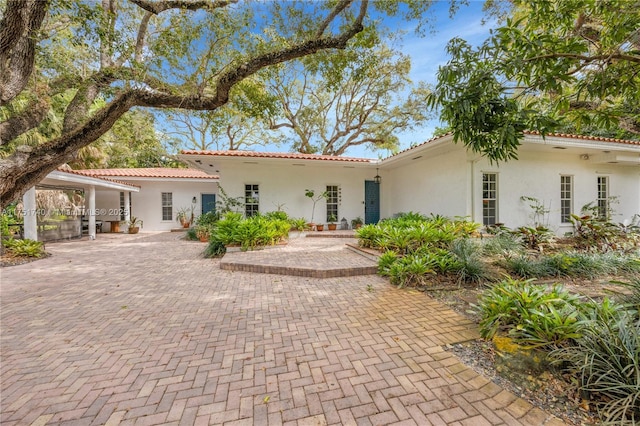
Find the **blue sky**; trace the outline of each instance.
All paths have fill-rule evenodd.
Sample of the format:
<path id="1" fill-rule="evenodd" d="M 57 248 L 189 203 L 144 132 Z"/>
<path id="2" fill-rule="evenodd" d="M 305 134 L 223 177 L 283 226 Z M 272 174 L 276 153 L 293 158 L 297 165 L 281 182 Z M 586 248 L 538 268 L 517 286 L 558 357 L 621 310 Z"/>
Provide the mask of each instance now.
<path id="1" fill-rule="evenodd" d="M 463 38 L 473 45 L 479 45 L 489 37 L 491 28 L 497 27 L 495 21 L 491 21 L 483 25 L 482 21 L 487 17 L 482 10 L 484 2 L 471 0 L 467 6 L 463 5 L 453 17 L 449 18 L 449 1 L 437 1 L 432 8 L 433 14 L 434 34 L 428 33 L 423 37 L 415 36 L 410 30 L 405 37 L 402 51 L 412 58 L 412 68 L 411 77 L 414 82 L 422 81 L 433 85 L 436 81 L 436 75 L 439 66 L 446 64 L 449 59 L 445 50 L 447 44 L 450 39 L 457 37 Z M 413 144 L 424 142 L 432 137 L 435 128 L 442 125 L 438 119 L 434 119 L 425 123 L 421 128 L 399 134 L 401 150 L 408 148 Z M 355 147 L 348 150 L 345 155 L 369 158 L 377 158 L 380 154 L 384 157 L 390 153 L 383 151 L 373 152 L 363 147 Z"/>
<path id="2" fill-rule="evenodd" d="M 449 16 L 450 1 L 446 0 L 434 0 L 433 5 L 428 11 L 430 22 L 434 27 L 431 33 L 427 28 L 424 36 L 415 35 L 414 27 L 402 22 L 398 22 L 398 30 L 405 31 L 400 48 L 404 54 L 411 57 L 412 65 L 412 71 L 410 76 L 414 83 L 425 82 L 431 85 L 435 84 L 438 67 L 447 63 L 448 59 L 445 49 L 449 40 L 455 37 L 461 37 L 473 45 L 479 45 L 489 37 L 490 29 L 496 26 L 495 22 L 490 21 L 487 25 L 482 23 L 486 16 L 482 9 L 485 1 L 477 0 L 469 0 L 469 4 L 461 6 L 453 17 Z M 436 127 L 443 125 L 437 118 L 429 121 L 419 128 L 399 134 L 401 150 L 431 138 Z M 350 156 L 370 158 L 386 157 L 392 153 L 385 151 L 372 151 L 363 146 L 348 148 L 345 155 Z M 290 146 L 267 145 L 254 148 L 258 151 L 286 152 Z M 171 122 L 162 121 L 161 128 L 172 128 Z"/>

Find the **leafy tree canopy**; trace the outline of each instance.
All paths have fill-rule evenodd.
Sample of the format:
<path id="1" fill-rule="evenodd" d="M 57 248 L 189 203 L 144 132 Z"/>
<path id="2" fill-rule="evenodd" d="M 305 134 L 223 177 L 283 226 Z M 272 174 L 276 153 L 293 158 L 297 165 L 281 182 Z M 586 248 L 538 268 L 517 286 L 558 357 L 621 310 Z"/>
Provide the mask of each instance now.
<path id="1" fill-rule="evenodd" d="M 113 127 L 115 122 L 133 107 L 214 111 L 227 103 L 232 89 L 238 84 L 266 68 L 327 50 L 345 49 L 359 33 L 375 32 L 381 23 L 377 18 L 392 15 L 404 20 L 423 22 L 430 2 L 419 0 L 394 1 L 354 0 L 264 2 L 256 3 L 233 0 L 10 0 L 0 0 L 0 118 L 0 145 L 8 145 L 0 162 L 0 205 L 5 206 L 59 165 L 74 159 L 78 150 L 95 141 Z"/>
<path id="2" fill-rule="evenodd" d="M 515 158 L 524 130 L 537 130 L 544 134 L 555 130 L 570 129 L 580 132 L 602 130 L 623 136 L 638 138 L 640 130 L 640 7 L 634 1 L 565 0 L 529 1 L 514 0 L 502 26 L 493 32 L 492 37 L 477 49 L 460 39 L 452 39 L 447 48 L 452 57 L 448 64 L 439 70 L 437 87 L 430 99 L 431 106 L 440 108 L 443 120 L 450 126 L 456 141 L 460 141 L 494 161 L 504 161 Z"/>

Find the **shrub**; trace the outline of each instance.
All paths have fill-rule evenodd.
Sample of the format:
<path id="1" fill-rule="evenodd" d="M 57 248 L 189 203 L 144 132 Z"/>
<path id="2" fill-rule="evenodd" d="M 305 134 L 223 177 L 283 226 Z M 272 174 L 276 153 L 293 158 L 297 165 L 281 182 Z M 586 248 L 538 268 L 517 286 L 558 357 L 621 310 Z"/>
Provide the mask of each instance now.
<path id="1" fill-rule="evenodd" d="M 213 211 L 209 211 L 209 212 L 204 213 L 197 217 L 195 225 L 200 226 L 204 226 L 209 227 L 215 225 L 215 224 L 219 219 L 219 215 Z"/>
<path id="2" fill-rule="evenodd" d="M 217 224 L 212 235 L 224 245 L 237 245 L 246 250 L 260 246 L 274 245 L 287 237 L 290 228 L 290 224 L 287 220 L 275 219 L 270 219 L 264 216 L 254 216 L 244 220 L 242 216 L 236 213 L 227 213 Z"/>
<path id="3" fill-rule="evenodd" d="M 491 339 L 499 332 L 505 334 L 514 339 L 517 343 L 532 347 L 539 347 L 564 344 L 570 339 L 579 338 L 582 322 L 578 319 L 579 313 L 577 307 L 581 301 L 580 297 L 573 295 L 560 286 L 555 284 L 551 289 L 546 286 L 532 284 L 531 280 L 523 281 L 510 279 L 506 279 L 494 285 L 482 293 L 477 305 L 473 305 L 474 311 L 482 317 L 479 324 L 481 336 L 486 339 Z"/>
<path id="4" fill-rule="evenodd" d="M 29 257 L 38 258 L 44 256 L 44 246 L 42 242 L 26 239 L 18 240 L 20 239 L 8 239 L 3 242 L 6 249 L 15 256 Z"/>
<path id="5" fill-rule="evenodd" d="M 418 286 L 425 285 L 428 280 L 428 275 L 434 273 L 432 262 L 428 257 L 418 254 L 412 254 L 402 258 L 398 261 L 392 264 L 389 268 L 389 275 L 391 283 L 400 286 L 398 287 L 411 286 Z"/>
<path id="6" fill-rule="evenodd" d="M 226 252 L 226 247 L 218 238 L 212 237 L 209 242 L 203 253 L 204 257 L 207 258 L 222 257 Z"/>
<path id="7" fill-rule="evenodd" d="M 307 226 L 307 222 L 305 218 L 291 218 L 288 220 L 291 227 L 291 229 L 295 229 L 296 230 L 301 231 L 305 230 Z"/>
<path id="8" fill-rule="evenodd" d="M 619 254 L 613 252 L 604 253 L 561 252 L 550 256 L 544 256 L 537 258 L 524 255 L 508 256 L 500 263 L 510 272 L 524 278 L 541 277 L 576 277 L 592 279 L 596 277 L 611 274 L 636 273 L 640 271 L 640 261 L 631 256 Z"/>
<path id="9" fill-rule="evenodd" d="M 471 240 L 463 238 L 454 241 L 451 245 L 451 252 L 456 262 L 452 266 L 456 273 L 460 282 L 479 282 L 488 278 L 488 274 L 486 266 L 480 257 L 482 251 L 480 246 Z"/>
<path id="10" fill-rule="evenodd" d="M 574 345 L 554 350 L 550 355 L 556 362 L 564 364 L 566 370 L 578 378 L 580 390 L 594 400 L 600 409 L 600 416 L 606 422 L 636 424 L 640 419 L 640 322 L 637 315 L 621 306 L 612 304 L 606 300 L 602 304 L 590 303 L 591 313 L 588 324 L 582 331 L 582 337 L 576 340 Z"/>
<path id="11" fill-rule="evenodd" d="M 548 242 L 552 239 L 553 235 L 547 227 L 541 226 L 535 227 L 520 227 L 513 231 L 514 234 L 520 238 L 520 240 L 525 247 L 535 250 L 540 248 L 541 244 Z"/>
<path id="12" fill-rule="evenodd" d="M 512 253 L 519 253 L 523 252 L 521 244 L 513 234 L 509 233 L 500 233 L 494 237 L 483 240 L 483 252 L 489 255 L 502 255 Z"/>
<path id="13" fill-rule="evenodd" d="M 286 212 L 280 210 L 278 211 L 274 211 L 265 213 L 263 216 L 268 219 L 275 219 L 279 220 L 288 221 L 289 217 Z"/>
<path id="14" fill-rule="evenodd" d="M 392 265 L 397 262 L 399 258 L 397 253 L 393 251 L 386 251 L 378 258 L 378 270 L 379 274 L 385 276 L 389 276 L 390 274 L 389 272 Z"/>
<path id="15" fill-rule="evenodd" d="M 187 240 L 192 241 L 196 241 L 199 239 L 197 235 L 196 230 L 195 228 L 189 228 L 186 233 L 185 238 Z"/>

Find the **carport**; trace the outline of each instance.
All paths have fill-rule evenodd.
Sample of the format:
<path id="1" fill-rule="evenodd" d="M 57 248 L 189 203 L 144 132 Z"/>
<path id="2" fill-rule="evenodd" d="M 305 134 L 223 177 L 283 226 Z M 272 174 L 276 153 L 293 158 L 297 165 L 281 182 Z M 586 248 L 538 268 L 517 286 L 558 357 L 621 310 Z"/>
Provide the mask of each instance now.
<path id="1" fill-rule="evenodd" d="M 88 221 L 88 233 L 91 240 L 96 239 L 96 217 L 100 212 L 96 211 L 95 189 L 99 188 L 103 190 L 111 190 L 125 193 L 124 206 L 113 206 L 114 209 L 122 210 L 124 220 L 130 220 L 130 209 L 128 203 L 129 198 L 128 193 L 140 191 L 137 186 L 104 178 L 83 176 L 70 170 L 57 170 L 50 173 L 37 185 L 29 189 L 23 196 L 24 238 L 41 241 L 47 226 L 51 227 L 55 225 L 43 225 L 51 213 L 37 202 L 36 192 L 40 190 L 50 190 L 75 191 L 81 195 L 81 206 L 73 206 L 66 211 L 55 212 L 61 216 L 69 217 L 73 219 L 57 222 L 59 227 L 58 231 L 62 238 L 70 238 L 82 234 L 82 216 Z"/>

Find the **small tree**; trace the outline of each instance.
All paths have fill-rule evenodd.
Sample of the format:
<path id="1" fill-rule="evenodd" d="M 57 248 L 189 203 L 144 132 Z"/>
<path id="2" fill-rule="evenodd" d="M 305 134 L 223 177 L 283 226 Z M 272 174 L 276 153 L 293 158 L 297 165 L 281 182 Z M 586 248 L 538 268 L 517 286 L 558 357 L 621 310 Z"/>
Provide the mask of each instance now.
<path id="1" fill-rule="evenodd" d="M 313 204 L 312 208 L 311 223 L 313 223 L 316 203 L 322 198 L 327 199 L 329 195 L 326 191 L 316 196 L 315 190 L 313 190 L 305 189 L 305 196 L 311 199 L 311 200 Z"/>

